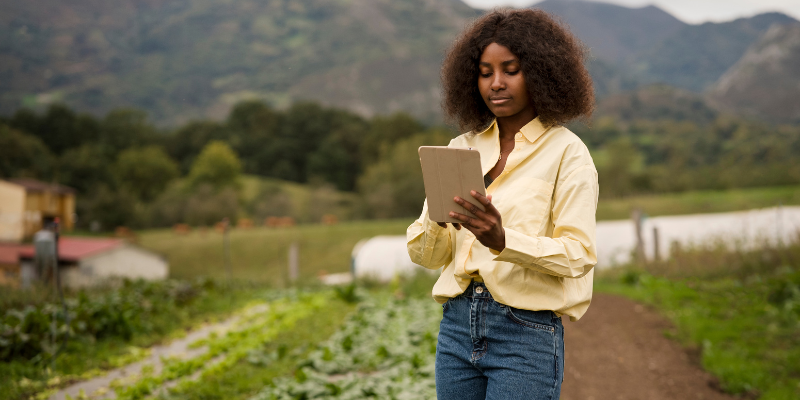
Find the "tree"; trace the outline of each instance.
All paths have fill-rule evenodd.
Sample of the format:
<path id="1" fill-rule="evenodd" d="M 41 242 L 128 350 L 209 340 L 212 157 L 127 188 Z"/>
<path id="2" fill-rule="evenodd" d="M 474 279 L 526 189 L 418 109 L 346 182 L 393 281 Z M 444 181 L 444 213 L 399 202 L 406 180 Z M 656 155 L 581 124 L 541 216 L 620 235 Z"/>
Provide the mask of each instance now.
<path id="1" fill-rule="evenodd" d="M 400 140 L 410 137 L 415 134 L 422 132 L 424 128 L 420 123 L 408 114 L 400 112 L 389 116 L 376 116 L 370 122 L 369 130 L 362 140 L 360 150 L 363 167 L 369 165 L 375 162 L 379 157 L 382 146 L 389 146 Z"/>
<path id="2" fill-rule="evenodd" d="M 226 127 L 214 121 L 192 121 L 179 128 L 166 138 L 166 148 L 170 156 L 178 163 L 183 174 L 188 174 L 194 161 L 198 155 L 207 144 L 213 140 L 228 141 L 231 137 Z"/>
<path id="3" fill-rule="evenodd" d="M 55 161 L 53 156 L 49 150 L 39 138 L 24 133 L 0 123 L 0 177 L 29 177 L 41 179 L 49 179 L 52 175 L 53 165 Z"/>
<path id="4" fill-rule="evenodd" d="M 132 147 L 151 145 L 157 142 L 157 137 L 155 128 L 147 122 L 147 114 L 143 111 L 132 109 L 116 109 L 109 112 L 101 122 L 101 140 L 103 145 L 113 154 L 117 154 L 123 150 Z"/>
<path id="5" fill-rule="evenodd" d="M 191 187 L 197 187 L 203 184 L 208 184 L 216 189 L 220 189 L 226 186 L 236 186 L 242 169 L 241 163 L 238 157 L 228 144 L 220 141 L 211 141 L 202 151 L 193 164 L 189 176 L 189 183 Z"/>
<path id="6" fill-rule="evenodd" d="M 177 164 L 167 155 L 161 147 L 154 146 L 139 148 L 134 148 L 123 151 L 118 157 L 113 170 L 121 186 L 125 187 L 140 200 L 150 202 L 160 194 L 172 180 L 179 176 Z"/>
<path id="7" fill-rule="evenodd" d="M 226 122 L 225 127 L 230 136 L 228 139 L 231 145 L 241 158 L 244 171 L 255 174 L 268 175 L 271 167 L 271 160 L 269 153 L 274 145 L 284 119 L 283 114 L 275 111 L 266 104 L 260 101 L 245 101 L 235 105 Z"/>
<path id="8" fill-rule="evenodd" d="M 418 216 L 425 198 L 425 193 L 418 153 L 418 147 L 425 145 L 446 145 L 451 137 L 449 131 L 433 129 L 399 141 L 392 146 L 385 149 L 377 162 L 367 168 L 365 172 L 359 180 L 359 190 L 362 195 L 368 209 L 370 216 L 377 218 L 407 217 Z"/>
<path id="9" fill-rule="evenodd" d="M 109 167 L 114 164 L 112 159 L 102 146 L 97 144 L 85 144 L 80 147 L 68 150 L 59 158 L 56 174 L 57 181 L 77 189 L 81 193 L 85 194 L 94 190 L 102 184 L 111 190 L 116 187 L 116 181 Z"/>
<path id="10" fill-rule="evenodd" d="M 59 155 L 68 150 L 97 140 L 99 136 L 99 122 L 89 114 L 77 114 L 65 105 L 56 103 L 49 106 L 46 112 L 41 116 L 28 109 L 20 109 L 10 118 L 9 123 L 12 127 L 37 137 L 54 153 Z"/>

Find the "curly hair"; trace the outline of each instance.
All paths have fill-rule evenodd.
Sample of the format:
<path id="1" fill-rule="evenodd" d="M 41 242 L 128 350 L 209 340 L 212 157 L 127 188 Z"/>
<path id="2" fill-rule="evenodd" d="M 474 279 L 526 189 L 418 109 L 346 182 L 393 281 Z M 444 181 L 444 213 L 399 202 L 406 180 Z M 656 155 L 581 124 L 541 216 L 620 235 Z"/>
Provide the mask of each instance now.
<path id="1" fill-rule="evenodd" d="M 594 92 L 591 78 L 584 65 L 586 51 L 584 45 L 569 30 L 544 11 L 529 9 L 518 10 L 500 9 L 478 18 L 463 32 L 446 54 L 441 73 L 443 96 L 442 107 L 446 116 L 457 124 L 462 131 L 476 131 L 487 126 L 495 118 L 481 97 L 478 87 L 479 61 L 485 48 L 493 42 L 509 49 L 519 59 L 531 101 L 542 123 L 546 126 L 564 123 L 581 116 L 589 117 L 594 107 Z"/>

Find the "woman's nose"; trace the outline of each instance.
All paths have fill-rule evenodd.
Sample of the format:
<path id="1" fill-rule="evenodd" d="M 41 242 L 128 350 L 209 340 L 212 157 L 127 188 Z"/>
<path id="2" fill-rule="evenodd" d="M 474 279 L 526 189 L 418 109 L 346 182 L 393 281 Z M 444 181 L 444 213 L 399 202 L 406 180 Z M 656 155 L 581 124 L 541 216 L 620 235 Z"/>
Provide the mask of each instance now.
<path id="1" fill-rule="evenodd" d="M 491 88 L 493 91 L 497 91 L 501 90 L 505 88 L 505 83 L 503 79 L 502 74 L 495 73 L 494 75 L 493 73 L 493 79 L 491 84 Z"/>

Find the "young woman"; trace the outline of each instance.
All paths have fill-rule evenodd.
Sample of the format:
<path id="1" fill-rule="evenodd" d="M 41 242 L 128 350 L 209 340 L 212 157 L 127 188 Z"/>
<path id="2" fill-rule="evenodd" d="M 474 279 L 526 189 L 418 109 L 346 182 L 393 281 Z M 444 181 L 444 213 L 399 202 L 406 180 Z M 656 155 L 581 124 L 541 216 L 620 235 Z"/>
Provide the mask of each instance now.
<path id="1" fill-rule="evenodd" d="M 487 196 L 472 192 L 472 199 L 454 198 L 454 202 L 470 210 L 476 217 L 450 213 L 462 223 L 446 225 L 429 220 L 426 201 L 420 217 L 407 229 L 408 249 L 412 261 L 429 268 L 444 268 L 431 293 L 444 308 L 436 357 L 437 399 L 558 399 L 564 370 L 564 355 L 562 315 L 577 321 L 586 311 L 591 300 L 593 268 L 596 262 L 595 217 L 598 193 L 597 173 L 587 148 L 579 138 L 560 124 L 591 113 L 593 105 L 592 82 L 584 66 L 584 51 L 579 41 L 544 12 L 535 10 L 500 10 L 481 17 L 463 33 L 447 54 L 442 71 L 444 110 L 466 133 L 450 141 L 451 147 L 471 147 L 480 151 Z M 476 207 L 479 202 L 486 208 L 485 213 Z"/>

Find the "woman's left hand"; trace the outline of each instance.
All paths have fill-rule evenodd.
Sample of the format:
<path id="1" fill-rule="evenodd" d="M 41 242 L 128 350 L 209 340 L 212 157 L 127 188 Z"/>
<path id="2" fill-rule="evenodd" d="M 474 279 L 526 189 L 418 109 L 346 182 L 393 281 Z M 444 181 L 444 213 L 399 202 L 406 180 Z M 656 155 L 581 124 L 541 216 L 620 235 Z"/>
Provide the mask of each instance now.
<path id="1" fill-rule="evenodd" d="M 449 213 L 450 216 L 460 220 L 462 225 L 475 235 L 478 241 L 487 247 L 497 251 L 502 251 L 505 247 L 505 233 L 501 221 L 501 216 L 499 212 L 491 203 L 491 194 L 487 197 L 473 190 L 470 193 L 477 201 L 484 205 L 485 211 L 483 211 L 477 206 L 459 197 L 455 197 L 454 201 L 468 210 L 473 213 L 476 217 L 472 217 L 454 212 Z"/>

